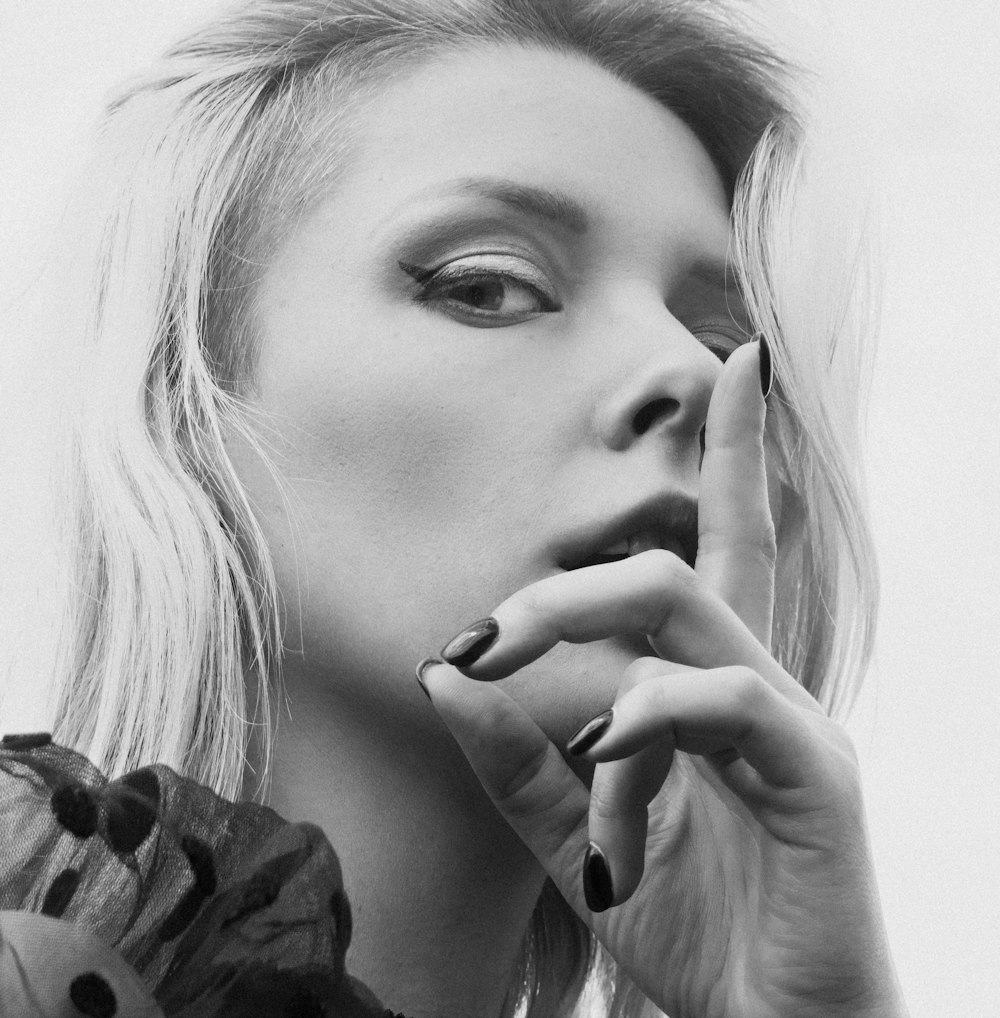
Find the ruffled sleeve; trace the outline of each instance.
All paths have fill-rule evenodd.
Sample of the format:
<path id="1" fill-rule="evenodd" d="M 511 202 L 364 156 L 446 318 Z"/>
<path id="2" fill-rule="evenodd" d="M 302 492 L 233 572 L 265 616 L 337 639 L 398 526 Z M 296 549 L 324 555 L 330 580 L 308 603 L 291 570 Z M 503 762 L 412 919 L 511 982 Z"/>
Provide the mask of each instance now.
<path id="1" fill-rule="evenodd" d="M 323 833 L 314 825 L 286 822 L 270 809 L 247 803 L 231 803 L 163 766 L 150 766 L 111 782 L 81 755 L 52 743 L 48 735 L 4 736 L 0 755 L 0 1013 L 46 1016 L 164 1016 L 168 1018 L 380 1018 L 385 1013 L 372 993 L 345 973 L 344 961 L 351 934 L 351 914 L 337 857 Z"/>

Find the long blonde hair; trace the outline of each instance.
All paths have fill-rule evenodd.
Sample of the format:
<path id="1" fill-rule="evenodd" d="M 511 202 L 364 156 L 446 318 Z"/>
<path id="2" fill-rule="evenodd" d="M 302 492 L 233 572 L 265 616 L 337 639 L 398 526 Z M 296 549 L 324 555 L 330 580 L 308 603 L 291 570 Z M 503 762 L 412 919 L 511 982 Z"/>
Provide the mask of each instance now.
<path id="1" fill-rule="evenodd" d="M 280 604 L 267 546 L 226 450 L 226 435 L 239 433 L 267 458 L 267 430 L 253 413 L 255 279 L 283 230 L 334 185 L 369 96 L 383 79 L 445 48 L 511 42 L 581 53 L 668 106 L 692 128 L 714 160 L 733 200 L 733 262 L 755 321 L 770 337 L 779 383 L 769 436 L 784 471 L 787 502 L 777 582 L 776 655 L 828 707 L 847 703 L 871 649 L 876 577 L 860 491 L 858 397 L 864 390 L 869 320 L 861 293 L 863 259 L 847 260 L 795 232 L 795 203 L 803 156 L 801 129 L 788 97 L 783 64 L 713 1 L 677 0 L 254 0 L 177 45 L 154 71 L 134 83 L 109 107 L 70 259 L 59 272 L 62 314 L 45 339 L 58 347 L 66 378 L 55 485 L 62 522 L 60 559 L 72 566 L 53 596 L 61 615 L 51 668 L 55 736 L 115 775 L 155 759 L 233 798 L 241 795 L 249 734 L 258 728 L 266 762 L 275 713 L 281 650 Z M 539 903 L 505 1010 L 527 1003 L 538 1016 L 570 1011 L 599 955 L 588 932 L 549 884 Z M 619 978 L 608 1003 L 615 1014 L 637 1013 L 639 1000 Z"/>

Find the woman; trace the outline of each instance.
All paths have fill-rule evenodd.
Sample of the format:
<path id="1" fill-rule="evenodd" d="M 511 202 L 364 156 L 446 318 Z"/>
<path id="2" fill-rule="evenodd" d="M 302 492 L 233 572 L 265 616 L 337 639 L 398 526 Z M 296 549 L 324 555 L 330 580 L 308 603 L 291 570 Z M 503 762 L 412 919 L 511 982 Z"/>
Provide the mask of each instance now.
<path id="1" fill-rule="evenodd" d="M 257 2 L 201 30 L 111 106 L 81 241 L 92 253 L 61 278 L 70 343 L 62 499 L 73 508 L 63 558 L 74 563 L 53 668 L 58 693 L 53 736 L 120 780 L 108 784 L 85 760 L 36 738 L 7 743 L 5 796 L 11 816 L 31 818 L 8 861 L 6 937 L 36 998 L 32 946 L 95 958 L 67 991 L 78 1012 L 187 1014 L 368 1013 L 379 1004 L 410 1014 L 568 1014 L 591 971 L 610 970 L 607 1007 L 637 1014 L 648 1000 L 671 1015 L 903 1014 L 878 912 L 852 748 L 825 708 L 847 700 L 868 648 L 869 556 L 854 484 L 850 318 L 832 297 L 815 307 L 781 241 L 800 147 L 779 61 L 706 4 L 493 0 Z M 259 797 L 278 813 L 214 799 L 201 784 L 231 799 Z M 44 983 L 55 1005 L 68 994 L 59 978 Z"/>

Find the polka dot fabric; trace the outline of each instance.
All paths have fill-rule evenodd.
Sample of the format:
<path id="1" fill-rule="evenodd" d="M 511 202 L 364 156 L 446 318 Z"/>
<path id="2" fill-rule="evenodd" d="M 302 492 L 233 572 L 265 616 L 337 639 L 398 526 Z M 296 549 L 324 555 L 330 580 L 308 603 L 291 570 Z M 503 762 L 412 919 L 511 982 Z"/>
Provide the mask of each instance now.
<path id="1" fill-rule="evenodd" d="M 84 758 L 41 735 L 5 736 L 0 745 L 0 830 L 17 833 L 0 843 L 0 1014 L 48 1018 L 282 1018 L 381 1018 L 386 1013 L 369 990 L 345 974 L 344 961 L 351 934 L 351 916 L 336 855 L 321 831 L 311 824 L 290 824 L 265 807 L 227 801 L 163 766 L 152 766 L 111 781 Z"/>

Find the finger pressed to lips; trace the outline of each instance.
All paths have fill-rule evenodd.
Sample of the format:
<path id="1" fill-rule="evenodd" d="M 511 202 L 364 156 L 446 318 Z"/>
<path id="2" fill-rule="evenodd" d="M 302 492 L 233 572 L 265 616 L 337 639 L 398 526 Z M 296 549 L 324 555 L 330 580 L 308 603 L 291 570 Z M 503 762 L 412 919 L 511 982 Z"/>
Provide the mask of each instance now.
<path id="1" fill-rule="evenodd" d="M 763 439 L 766 414 L 765 401 L 760 390 L 759 344 L 748 344 L 732 354 L 713 391 L 705 432 L 705 448 L 699 481 L 698 548 L 696 570 L 709 587 L 736 612 L 751 632 L 769 650 L 774 596 L 775 531 L 770 509 Z"/>
<path id="2" fill-rule="evenodd" d="M 590 567 L 546 578 L 520 590 L 497 607 L 492 616 L 493 626 L 476 625 L 490 634 L 483 650 L 474 660 L 451 660 L 471 677 L 484 680 L 502 679 L 533 661 L 562 641 L 577 643 L 594 641 L 628 633 L 644 634 L 660 658 L 702 669 L 742 664 L 755 669 L 786 695 L 814 705 L 812 698 L 778 666 L 733 610 L 704 584 L 695 572 L 671 552 L 654 549 L 619 562 Z"/>
<path id="3" fill-rule="evenodd" d="M 769 655 L 776 537 L 768 503 L 763 441 L 765 410 L 756 345 L 736 351 L 720 377 L 709 408 L 700 491 L 698 560 L 694 569 L 670 552 L 656 548 L 621 560 L 560 573 L 523 588 L 450 642 L 442 655 L 471 679 L 502 680 L 562 642 L 583 643 L 628 634 L 644 634 L 658 657 L 641 658 L 623 674 L 614 708 L 571 741 L 569 751 L 596 764 L 589 797 L 533 722 L 498 690 L 454 683 L 456 671 L 437 672 L 434 700 L 500 810 L 545 863 L 571 901 L 579 890 L 566 884 L 580 846 L 582 810 L 587 810 L 587 834 L 592 846 L 582 866 L 588 905 L 600 909 L 627 899 L 642 878 L 648 804 L 664 784 L 676 749 L 726 762 L 727 779 L 749 791 L 761 781 L 774 790 L 803 788 L 823 779 L 823 762 L 807 712 L 822 709 Z M 573 832 L 570 848 L 553 831 Z M 509 725 L 512 729 L 499 745 L 496 729 Z"/>
<path id="4" fill-rule="evenodd" d="M 796 685 L 770 658 L 775 533 L 769 509 L 763 447 L 765 405 L 761 389 L 758 344 L 750 344 L 732 354 L 717 383 L 709 409 L 700 496 L 698 557 L 694 570 L 669 550 L 653 549 L 629 557 L 552 576 L 522 589 L 498 607 L 491 618 L 480 621 L 450 642 L 441 655 L 474 678 L 499 679 L 524 666 L 560 641 L 587 642 L 631 633 L 646 635 L 654 651 L 663 658 L 703 668 L 745 663 L 791 694 Z"/>

